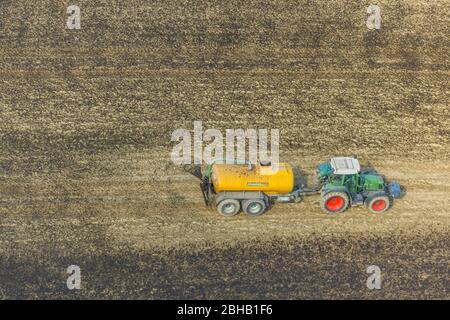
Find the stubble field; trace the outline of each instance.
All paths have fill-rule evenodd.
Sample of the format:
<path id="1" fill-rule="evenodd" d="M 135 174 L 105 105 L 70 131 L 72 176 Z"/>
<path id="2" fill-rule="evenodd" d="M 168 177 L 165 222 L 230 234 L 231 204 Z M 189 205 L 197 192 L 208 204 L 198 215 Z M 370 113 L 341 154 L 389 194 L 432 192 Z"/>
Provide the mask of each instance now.
<path id="1" fill-rule="evenodd" d="M 447 1 L 381 1 L 382 29 L 370 31 L 365 24 L 369 2 L 351 1 L 210 1 L 78 1 L 82 12 L 82 30 L 65 30 L 67 2 L 45 0 L 38 3 L 22 0 L 0 2 L 0 267 L 0 297 L 33 299 L 110 298 L 162 299 L 235 298 L 361 298 L 366 299 L 449 298 L 450 112 L 448 96 L 449 60 Z M 201 120 L 205 129 L 267 128 L 280 130 L 281 160 L 295 164 L 310 174 L 316 164 L 334 155 L 358 155 L 362 163 L 376 167 L 381 173 L 405 186 L 408 194 L 384 215 L 371 215 L 363 208 L 352 208 L 340 216 L 328 216 L 319 210 L 318 197 L 307 197 L 303 203 L 279 205 L 257 219 L 241 215 L 227 219 L 204 207 L 197 179 L 170 161 L 171 133 L 178 128 L 193 129 L 194 120 Z M 67 290 L 67 265 L 79 265 L 82 273 L 82 290 Z M 374 264 L 382 269 L 382 290 L 368 290 L 366 268 Z"/>

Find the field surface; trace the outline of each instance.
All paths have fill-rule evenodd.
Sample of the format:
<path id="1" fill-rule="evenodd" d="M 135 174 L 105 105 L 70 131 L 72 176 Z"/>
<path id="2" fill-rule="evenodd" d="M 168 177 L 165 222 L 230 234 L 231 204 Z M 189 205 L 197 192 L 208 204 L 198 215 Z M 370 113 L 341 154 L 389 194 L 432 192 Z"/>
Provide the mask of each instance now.
<path id="1" fill-rule="evenodd" d="M 450 213 L 449 1 L 379 1 L 382 18 L 381 30 L 369 30 L 366 25 L 368 1 L 268 1 L 81 1 L 81 30 L 66 30 L 66 1 L 0 0 L 0 294 L 0 298 L 47 299 L 176 299 L 229 299 L 233 298 L 328 299 L 449 299 Z M 279 129 L 281 160 L 298 166 L 311 175 L 316 164 L 334 155 L 358 155 L 360 161 L 406 187 L 408 194 L 384 215 L 372 215 L 360 206 L 337 216 L 328 216 L 319 209 L 318 197 L 309 197 L 299 204 L 278 205 L 257 219 L 241 215 L 228 219 L 205 207 L 196 179 L 189 171 L 171 162 L 171 133 L 178 128 L 192 129 L 195 120 L 201 120 L 205 129 Z M 79 265 L 82 273 L 82 289 L 70 291 L 66 286 L 68 265 Z M 382 290 L 368 290 L 366 268 L 371 265 L 380 266 L 382 273 Z"/>

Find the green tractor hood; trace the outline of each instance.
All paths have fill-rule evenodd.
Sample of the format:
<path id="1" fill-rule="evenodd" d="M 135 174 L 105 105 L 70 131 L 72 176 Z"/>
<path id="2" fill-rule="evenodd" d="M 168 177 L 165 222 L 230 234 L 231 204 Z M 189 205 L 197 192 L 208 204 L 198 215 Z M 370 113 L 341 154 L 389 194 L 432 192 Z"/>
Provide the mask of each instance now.
<path id="1" fill-rule="evenodd" d="M 362 173 L 364 174 L 361 174 L 362 183 L 365 190 L 384 190 L 385 188 L 385 183 L 383 177 L 379 175 L 371 173 L 367 174 Z"/>

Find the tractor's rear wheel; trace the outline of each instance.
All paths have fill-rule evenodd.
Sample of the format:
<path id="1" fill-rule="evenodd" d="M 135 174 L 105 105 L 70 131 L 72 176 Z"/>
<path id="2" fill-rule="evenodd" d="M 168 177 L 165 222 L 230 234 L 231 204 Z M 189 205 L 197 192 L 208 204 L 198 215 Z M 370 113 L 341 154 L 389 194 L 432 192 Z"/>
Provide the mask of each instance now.
<path id="1" fill-rule="evenodd" d="M 238 200 L 232 199 L 226 199 L 222 201 L 217 205 L 217 209 L 219 213 L 225 216 L 233 216 L 239 213 L 240 209 L 240 204 Z"/>
<path id="2" fill-rule="evenodd" d="M 384 212 L 388 210 L 391 204 L 390 198 L 386 195 L 375 195 L 377 196 L 368 197 L 365 202 L 366 207 L 367 207 L 370 212 L 375 214 Z"/>
<path id="3" fill-rule="evenodd" d="M 348 195 L 344 192 L 331 192 L 324 195 L 321 200 L 321 209 L 327 213 L 332 214 L 340 213 L 344 211 L 348 208 L 350 202 L 349 199 Z"/>
<path id="4" fill-rule="evenodd" d="M 265 209 L 266 209 L 266 205 L 264 201 L 260 199 L 249 199 L 251 200 L 246 200 L 242 201 L 242 208 L 245 213 L 251 216 L 258 216 L 264 213 Z"/>

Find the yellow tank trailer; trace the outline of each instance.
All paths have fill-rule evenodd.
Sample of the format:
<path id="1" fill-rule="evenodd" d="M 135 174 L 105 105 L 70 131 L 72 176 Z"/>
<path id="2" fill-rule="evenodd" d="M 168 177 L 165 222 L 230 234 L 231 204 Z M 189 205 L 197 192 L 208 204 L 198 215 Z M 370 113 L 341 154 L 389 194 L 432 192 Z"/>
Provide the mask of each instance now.
<path id="1" fill-rule="evenodd" d="M 261 191 L 269 195 L 283 194 L 292 192 L 294 187 L 294 174 L 291 166 L 287 163 L 280 163 L 277 171 L 273 170 L 272 166 L 268 165 L 264 166 L 260 164 L 250 167 L 248 165 L 228 164 L 215 164 L 212 168 L 211 180 L 216 193 L 227 191 Z"/>
<path id="2" fill-rule="evenodd" d="M 211 164 L 202 179 L 201 187 L 205 202 L 208 205 L 215 206 L 221 215 L 232 216 L 238 213 L 241 209 L 248 214 L 253 216 L 257 216 L 263 213 L 269 206 L 275 202 L 295 202 L 300 201 L 301 194 L 305 194 L 305 189 L 300 190 L 297 177 L 291 165 L 287 163 L 279 163 L 277 167 L 272 166 L 271 162 L 261 162 L 257 164 L 243 163 L 226 164 L 218 163 Z"/>

